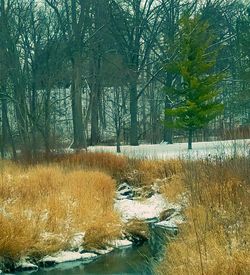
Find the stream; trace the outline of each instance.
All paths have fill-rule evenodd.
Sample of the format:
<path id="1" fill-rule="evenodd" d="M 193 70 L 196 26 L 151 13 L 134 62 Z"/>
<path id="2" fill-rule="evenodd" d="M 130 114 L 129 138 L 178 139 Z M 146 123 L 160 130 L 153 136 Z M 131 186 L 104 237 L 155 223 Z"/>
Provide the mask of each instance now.
<path id="1" fill-rule="evenodd" d="M 41 268 L 37 271 L 31 272 L 35 275 L 71 275 L 94 274 L 98 275 L 111 274 L 147 274 L 149 275 L 154 274 L 153 271 L 155 263 L 160 259 L 164 252 L 164 245 L 167 241 L 168 235 L 165 229 L 157 227 L 154 227 L 154 225 L 149 225 L 151 234 L 150 235 L 150 239 L 142 244 L 143 245 L 129 247 L 121 249 L 117 249 L 110 253 L 105 255 L 101 256 L 94 261 L 90 263 L 83 263 L 79 261 L 64 263 L 48 268 Z M 27 271 L 25 272 L 16 272 L 15 274 L 25 275 L 32 273 Z"/>

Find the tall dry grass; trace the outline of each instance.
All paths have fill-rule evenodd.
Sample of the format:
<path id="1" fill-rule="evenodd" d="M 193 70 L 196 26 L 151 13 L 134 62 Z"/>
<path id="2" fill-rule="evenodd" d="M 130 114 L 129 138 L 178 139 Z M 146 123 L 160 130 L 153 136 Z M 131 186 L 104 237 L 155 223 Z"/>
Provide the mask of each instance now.
<path id="1" fill-rule="evenodd" d="M 157 270 L 159 274 L 203 274 L 210 275 L 225 274 L 229 275 L 242 274 L 249 274 L 250 266 L 250 222 L 249 218 L 250 210 L 249 196 L 250 192 L 250 158 L 235 158 L 231 159 L 210 161 L 194 161 L 184 162 L 182 176 L 179 178 L 178 185 L 183 185 L 183 191 L 185 188 L 189 203 L 185 214 L 187 222 L 181 226 L 179 236 L 168 245 L 167 252 L 165 259 Z M 174 190 L 176 186 L 172 186 Z"/>
<path id="2" fill-rule="evenodd" d="M 114 154 L 105 152 L 77 152 L 79 153 L 59 155 L 52 156 L 50 160 L 67 168 L 73 168 L 78 167 L 82 169 L 92 169 L 100 171 L 107 173 L 113 177 L 117 179 L 121 179 L 123 177 L 124 173 L 127 169 L 128 163 L 128 159 L 124 156 L 118 156 Z"/>
<path id="3" fill-rule="evenodd" d="M 23 256 L 38 257 L 63 249 L 70 248 L 72 237 L 79 232 L 86 232 L 84 243 L 87 247 L 99 247 L 120 235 L 121 230 L 119 216 L 113 211 L 113 201 L 115 194 L 115 182 L 111 177 L 101 172 L 91 171 L 69 171 L 57 166 L 39 166 L 28 168 L 24 168 L 9 162 L 0 162 L 0 258 L 7 262 L 14 262 Z"/>
<path id="4" fill-rule="evenodd" d="M 126 181 L 134 185 L 149 185 L 155 182 L 156 179 L 163 179 L 168 178 L 180 172 L 182 168 L 180 160 L 169 160 L 165 161 L 161 160 L 140 159 L 128 158 L 128 157 L 107 152 L 91 152 L 82 151 L 71 154 L 52 154 L 45 158 L 42 154 L 36 161 L 36 163 L 44 164 L 44 160 L 48 164 L 55 164 L 67 170 L 75 169 L 92 170 L 100 171 L 108 174 L 119 182 Z M 31 165 L 28 161 L 26 164 Z"/>
<path id="5" fill-rule="evenodd" d="M 129 162 L 126 176 L 128 181 L 135 185 L 143 186 L 152 184 L 157 180 L 161 179 L 162 180 L 167 179 L 181 172 L 182 167 L 181 166 L 181 162 L 178 160 L 165 160 L 167 161 L 161 160 L 139 159 L 129 159 Z"/>

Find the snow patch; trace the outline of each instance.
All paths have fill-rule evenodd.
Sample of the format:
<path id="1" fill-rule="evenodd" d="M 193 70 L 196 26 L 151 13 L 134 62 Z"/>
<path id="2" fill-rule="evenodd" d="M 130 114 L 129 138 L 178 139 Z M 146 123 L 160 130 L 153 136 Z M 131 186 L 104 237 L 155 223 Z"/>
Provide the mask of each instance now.
<path id="1" fill-rule="evenodd" d="M 187 147 L 187 143 L 163 144 L 158 144 L 154 145 L 148 144 L 142 144 L 138 146 L 132 146 L 126 145 L 121 147 L 122 154 L 130 157 L 139 158 L 160 159 L 174 159 L 178 158 L 191 159 L 209 159 L 213 160 L 215 158 L 232 157 L 236 155 L 250 155 L 250 139 L 243 139 L 241 140 L 212 141 L 206 142 L 193 142 L 193 149 L 188 151 Z M 116 146 L 94 146 L 89 148 L 90 151 L 100 151 L 116 153 Z"/>
<path id="2" fill-rule="evenodd" d="M 68 251 L 63 251 L 58 253 L 53 256 L 47 256 L 43 258 L 40 262 L 45 263 L 53 263 L 57 264 L 67 262 L 76 261 L 78 260 L 91 261 L 98 257 L 97 254 L 93 253 L 83 253 Z"/>
<path id="3" fill-rule="evenodd" d="M 130 199 L 119 200 L 115 202 L 115 209 L 120 213 L 122 218 L 125 222 L 129 220 L 134 219 L 146 220 L 151 219 L 158 218 L 161 212 L 167 208 L 169 207 L 169 206 L 163 196 L 159 194 L 156 194 L 151 197 L 147 199 L 143 200 L 128 200 Z"/>

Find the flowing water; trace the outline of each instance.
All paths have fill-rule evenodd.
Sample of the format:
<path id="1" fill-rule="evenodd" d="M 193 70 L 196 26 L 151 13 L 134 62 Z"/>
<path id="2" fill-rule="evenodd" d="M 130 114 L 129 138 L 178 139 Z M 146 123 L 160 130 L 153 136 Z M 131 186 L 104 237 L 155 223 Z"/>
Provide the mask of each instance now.
<path id="1" fill-rule="evenodd" d="M 88 264 L 80 262 L 73 262 L 60 264 L 50 268 L 42 268 L 35 272 L 32 273 L 35 275 L 75 275 L 94 274 L 98 275 L 111 274 L 144 274 L 149 275 L 154 274 L 153 270 L 156 262 L 160 259 L 162 254 L 163 254 L 167 236 L 165 230 L 160 228 L 153 228 L 151 225 L 151 236 L 149 240 L 142 245 L 121 249 L 117 249 L 110 253 L 105 255 L 98 258 L 94 261 Z M 30 272 L 19 272 L 18 274 L 22 275 L 26 274 L 30 274 Z"/>

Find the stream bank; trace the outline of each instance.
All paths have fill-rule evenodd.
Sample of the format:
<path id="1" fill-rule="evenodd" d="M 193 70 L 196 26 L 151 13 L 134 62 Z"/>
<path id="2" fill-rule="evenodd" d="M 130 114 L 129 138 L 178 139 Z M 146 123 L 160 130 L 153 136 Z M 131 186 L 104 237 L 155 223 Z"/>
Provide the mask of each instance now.
<path id="1" fill-rule="evenodd" d="M 40 269 L 33 274 L 37 275 L 75 275 L 94 274 L 99 275 L 110 274 L 145 274 L 149 275 L 153 274 L 154 265 L 161 257 L 164 254 L 165 242 L 167 242 L 167 236 L 165 229 L 159 227 L 155 227 L 151 224 L 149 227 L 151 231 L 149 240 L 140 245 L 135 245 L 128 247 L 117 249 L 107 254 L 97 258 L 88 264 L 81 261 L 77 261 L 58 264 L 58 265 L 46 268 L 38 268 Z M 30 274 L 30 271 L 25 271 L 21 272 L 17 272 L 16 274 L 23 275 Z"/>
<path id="2" fill-rule="evenodd" d="M 176 234 L 179 223 L 183 222 L 180 212 L 181 206 L 168 203 L 161 194 L 154 190 L 148 198 L 135 197 L 135 194 L 138 194 L 138 190 L 135 191 L 128 183 L 122 183 L 117 190 L 117 198 L 114 205 L 115 209 L 119 212 L 125 225 L 131 221 L 138 220 L 148 224 L 149 234 L 147 238 L 139 228 L 137 234 L 127 234 L 125 233 L 122 240 L 113 241 L 107 249 L 87 251 L 80 246 L 75 251 L 62 251 L 53 255 L 48 255 L 35 264 L 25 260 L 19 264 L 18 268 L 20 272 L 16 272 L 16 274 L 27 274 L 34 271 L 36 275 L 46 274 L 60 275 L 67 274 L 153 274 L 154 265 L 159 260 L 163 254 L 165 245 L 168 237 Z M 82 243 L 85 234 L 83 233 L 76 236 L 76 242 Z"/>

